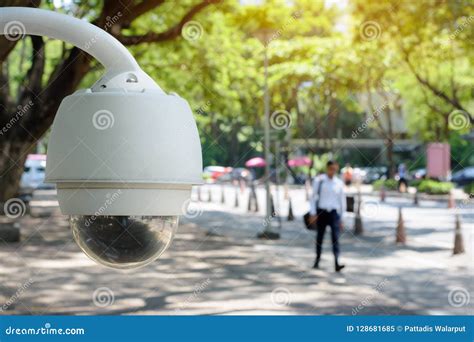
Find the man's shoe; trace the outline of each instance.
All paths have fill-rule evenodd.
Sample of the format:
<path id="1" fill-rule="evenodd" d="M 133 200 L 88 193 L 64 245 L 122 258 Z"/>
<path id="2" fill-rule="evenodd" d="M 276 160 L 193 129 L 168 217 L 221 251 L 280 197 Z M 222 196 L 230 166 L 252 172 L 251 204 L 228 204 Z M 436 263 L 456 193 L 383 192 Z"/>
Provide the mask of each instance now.
<path id="1" fill-rule="evenodd" d="M 315 262 L 313 266 L 313 269 L 319 269 L 319 260 L 318 260 L 316 261 Z"/>
<path id="2" fill-rule="evenodd" d="M 335 271 L 338 272 L 340 272 L 344 267 L 345 269 L 345 265 L 336 265 L 335 267 Z"/>

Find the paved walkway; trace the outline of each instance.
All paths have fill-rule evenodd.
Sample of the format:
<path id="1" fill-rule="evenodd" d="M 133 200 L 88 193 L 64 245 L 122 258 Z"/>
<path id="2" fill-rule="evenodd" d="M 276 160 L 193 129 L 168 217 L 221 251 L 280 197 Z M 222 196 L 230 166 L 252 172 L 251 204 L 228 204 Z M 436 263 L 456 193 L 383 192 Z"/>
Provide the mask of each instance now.
<path id="1" fill-rule="evenodd" d="M 451 257 L 453 220 L 452 215 L 439 203 L 421 202 L 421 208 L 413 208 L 407 203 L 370 204 L 371 197 L 367 197 L 364 218 L 366 233 L 363 237 L 354 237 L 348 228 L 341 239 L 347 271 L 341 274 L 334 273 L 328 244 L 322 270 L 312 270 L 313 237 L 302 228 L 298 217 L 305 209 L 303 190 L 291 190 L 297 222 L 283 222 L 282 239 L 275 241 L 263 241 L 255 239 L 255 234 L 263 228 L 265 220 L 262 214 L 247 214 L 246 209 L 246 193 L 239 196 L 241 208 L 233 208 L 235 190 L 229 186 L 226 190 L 226 203 L 200 203 L 196 217 L 183 218 L 179 231 L 172 246 L 159 261 L 141 269 L 127 272 L 111 270 L 95 264 L 82 254 L 73 241 L 66 221 L 55 207 L 46 209 L 53 215 L 41 218 L 25 216 L 21 220 L 23 240 L 18 244 L 0 245 L 0 303 L 7 314 L 348 314 L 473 314 L 473 303 L 463 299 L 473 296 L 473 255 L 472 214 L 462 207 L 464 239 L 468 254 Z M 403 248 L 393 243 L 397 211 L 396 205 L 405 205 L 408 244 Z M 214 200 L 220 200 L 220 187 L 212 187 Z M 286 202 L 280 196 L 281 212 L 285 211 Z M 346 227 L 351 228 L 351 216 L 346 219 Z"/>

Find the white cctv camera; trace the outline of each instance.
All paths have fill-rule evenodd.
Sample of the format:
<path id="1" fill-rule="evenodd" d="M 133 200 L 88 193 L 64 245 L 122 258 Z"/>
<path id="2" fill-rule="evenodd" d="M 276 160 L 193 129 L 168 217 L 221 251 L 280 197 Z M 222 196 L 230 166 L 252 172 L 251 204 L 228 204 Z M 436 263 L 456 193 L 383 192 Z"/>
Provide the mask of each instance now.
<path id="1" fill-rule="evenodd" d="M 49 11 L 29 8 L 0 8 L 0 31 L 7 35 L 10 24 L 14 22 L 23 30 L 22 34 L 42 35 L 60 39 L 82 48 L 101 62 L 107 70 L 102 78 L 89 89 L 79 90 L 63 100 L 53 123 L 47 156 L 46 182 L 56 183 L 59 204 L 62 214 L 69 215 L 74 238 L 78 245 L 91 259 L 110 267 L 123 269 L 143 266 L 157 259 L 170 244 L 178 224 L 178 217 L 190 199 L 192 185 L 202 183 L 202 161 L 200 140 L 191 109 L 185 100 L 174 94 L 167 94 L 141 69 L 125 47 L 105 31 L 82 20 Z"/>

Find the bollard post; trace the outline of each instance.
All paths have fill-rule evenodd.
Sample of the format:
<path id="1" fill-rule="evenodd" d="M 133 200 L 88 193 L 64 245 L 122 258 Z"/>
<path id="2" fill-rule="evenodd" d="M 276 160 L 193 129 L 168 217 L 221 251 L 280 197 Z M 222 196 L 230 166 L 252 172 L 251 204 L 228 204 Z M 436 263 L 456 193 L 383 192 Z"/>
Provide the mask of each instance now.
<path id="1" fill-rule="evenodd" d="M 277 216 L 276 215 L 275 207 L 274 204 L 273 195 L 270 195 L 271 211 L 272 218 L 273 217 Z"/>
<path id="2" fill-rule="evenodd" d="M 0 223 L 0 241 L 8 243 L 15 243 L 20 241 L 21 237 L 20 232 L 20 228 L 19 223 L 15 223 L 11 222 L 13 223 Z"/>
<path id="3" fill-rule="evenodd" d="M 287 199 L 289 200 L 289 207 L 287 221 L 294 221 L 294 216 L 292 206 L 291 198 Z"/>
<path id="4" fill-rule="evenodd" d="M 200 202 L 202 201 L 201 194 L 201 186 L 198 186 L 197 189 L 198 201 Z"/>
<path id="5" fill-rule="evenodd" d="M 224 183 L 221 187 L 221 204 L 225 204 L 225 190 Z"/>
<path id="6" fill-rule="evenodd" d="M 461 229 L 461 224 L 459 216 L 459 214 L 456 214 L 455 229 L 455 237 L 454 242 L 453 255 L 461 254 L 465 252 L 463 240 L 463 237 Z"/>
<path id="7" fill-rule="evenodd" d="M 252 211 L 252 206 L 253 194 L 250 188 L 249 190 L 248 205 L 247 209 L 249 213 L 250 212 Z"/>
<path id="8" fill-rule="evenodd" d="M 209 186 L 208 189 L 208 202 L 212 202 L 212 197 L 211 186 Z"/>
<path id="9" fill-rule="evenodd" d="M 419 191 L 415 190 L 413 201 L 413 204 L 416 206 L 420 205 L 419 204 L 418 192 Z"/>
<path id="10" fill-rule="evenodd" d="M 234 207 L 237 208 L 239 207 L 239 190 L 237 186 L 235 189 L 235 196 Z"/>
<path id="11" fill-rule="evenodd" d="M 362 206 L 361 194 L 359 190 L 358 195 L 358 200 L 357 207 L 354 224 L 354 235 L 362 235 L 364 230 L 361 216 L 361 204 Z"/>
<path id="12" fill-rule="evenodd" d="M 259 212 L 259 207 L 258 200 L 255 188 L 252 189 L 252 190 L 254 202 L 255 206 L 254 205 L 254 210 L 255 212 Z"/>
<path id="13" fill-rule="evenodd" d="M 397 226 L 396 231 L 396 243 L 405 244 L 406 242 L 406 234 L 405 230 L 403 217 L 402 213 L 402 209 L 403 208 L 399 207 L 399 213 Z"/>

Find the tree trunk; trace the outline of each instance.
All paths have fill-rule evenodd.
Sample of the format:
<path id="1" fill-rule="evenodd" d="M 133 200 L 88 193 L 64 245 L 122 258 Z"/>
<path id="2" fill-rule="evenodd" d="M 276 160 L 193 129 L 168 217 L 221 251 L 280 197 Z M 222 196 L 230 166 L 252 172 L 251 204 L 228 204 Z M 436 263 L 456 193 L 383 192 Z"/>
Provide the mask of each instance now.
<path id="1" fill-rule="evenodd" d="M 0 128 L 4 129 L 8 126 L 8 131 L 0 133 L 0 204 L 13 197 L 18 195 L 20 181 L 27 155 L 33 150 L 36 144 L 47 131 L 51 125 L 60 104 L 64 97 L 74 92 L 85 75 L 91 70 L 91 57 L 77 47 L 70 48 L 67 54 L 54 66 L 49 78 L 45 81 L 44 64 L 45 59 L 43 38 L 36 36 L 31 36 L 32 46 L 31 65 L 20 85 L 17 96 L 13 98 L 10 94 L 9 79 L 5 65 L 8 61 L 8 57 L 17 42 L 0 37 L 0 96 Z M 113 0 L 104 0 L 102 9 L 97 19 L 92 22 L 103 29 L 106 22 L 117 13 L 125 13 L 125 16 L 121 15 L 127 22 L 124 28 L 143 14 L 160 6 L 164 2 L 158 1 L 144 1 L 134 6 L 132 0 L 117 1 Z M 151 32 L 147 35 L 136 37 L 138 42 L 160 42 L 172 40 L 180 36 L 183 25 L 199 12 L 211 4 L 217 3 L 217 0 L 207 0 L 199 3 L 190 9 L 182 18 L 179 23 L 160 33 Z M 39 7 L 41 0 L 4 0 L 1 6 L 16 6 Z M 121 31 L 123 22 L 115 22 L 114 33 L 118 38 L 124 38 Z M 17 109 L 22 111 L 19 116 Z"/>
<path id="2" fill-rule="evenodd" d="M 394 144 L 392 139 L 391 138 L 387 138 L 389 139 L 386 139 L 386 152 L 388 167 L 389 174 L 389 178 L 393 178 L 395 174 L 395 167 L 393 155 L 394 155 Z"/>
<path id="3" fill-rule="evenodd" d="M 2 153 L 0 156 L 0 174 L 1 178 L 0 195 L 0 203 L 3 203 L 9 199 L 18 196 L 21 174 L 22 176 L 23 168 L 28 153 L 34 146 L 30 142 L 12 141 L 2 141 Z M 0 208 L 3 209 L 3 204 Z"/>
<path id="4" fill-rule="evenodd" d="M 233 123 L 231 133 L 229 139 L 230 139 L 229 150 L 230 157 L 229 164 L 233 166 L 234 167 L 236 167 L 238 162 L 240 158 L 238 157 L 239 155 L 238 151 L 239 149 L 239 143 L 237 135 L 241 128 L 239 123 Z"/>

